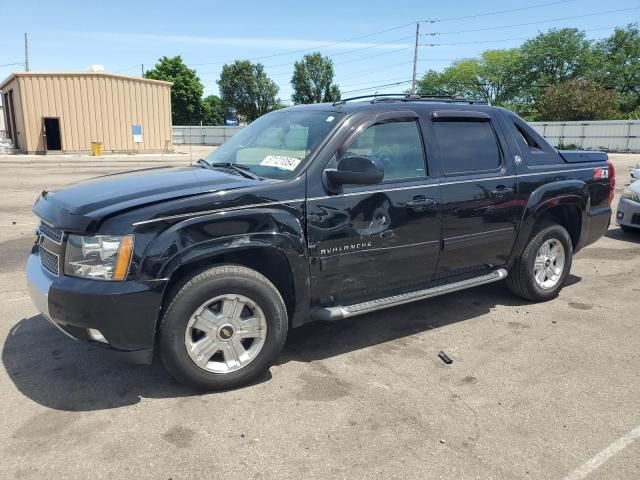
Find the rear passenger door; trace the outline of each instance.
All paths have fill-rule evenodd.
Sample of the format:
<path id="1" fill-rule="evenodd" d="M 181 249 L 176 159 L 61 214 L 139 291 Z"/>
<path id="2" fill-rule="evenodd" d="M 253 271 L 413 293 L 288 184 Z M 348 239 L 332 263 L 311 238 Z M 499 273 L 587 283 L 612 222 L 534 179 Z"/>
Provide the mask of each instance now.
<path id="1" fill-rule="evenodd" d="M 442 205 L 442 249 L 436 274 L 438 278 L 481 271 L 505 264 L 508 258 L 516 236 L 516 228 L 524 206 L 516 194 L 517 182 L 512 163 L 506 159 L 508 146 L 500 140 L 498 119 L 493 114 L 477 111 L 445 110 L 430 112 L 434 143 L 437 149 L 441 175 L 440 182 Z"/>

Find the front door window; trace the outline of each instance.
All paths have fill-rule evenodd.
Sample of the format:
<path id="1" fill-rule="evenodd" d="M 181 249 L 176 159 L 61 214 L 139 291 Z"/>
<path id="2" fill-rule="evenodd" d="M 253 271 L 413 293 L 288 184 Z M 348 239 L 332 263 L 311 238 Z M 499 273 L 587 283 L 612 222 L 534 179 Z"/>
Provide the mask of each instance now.
<path id="1" fill-rule="evenodd" d="M 413 119 L 407 120 L 402 119 L 398 120 L 388 121 L 375 124 L 369 127 L 352 142 L 342 157 L 351 156 L 364 156 L 377 161 L 384 169 L 384 181 L 392 181 L 425 176 L 425 162 L 420 132 L 417 122 Z"/>

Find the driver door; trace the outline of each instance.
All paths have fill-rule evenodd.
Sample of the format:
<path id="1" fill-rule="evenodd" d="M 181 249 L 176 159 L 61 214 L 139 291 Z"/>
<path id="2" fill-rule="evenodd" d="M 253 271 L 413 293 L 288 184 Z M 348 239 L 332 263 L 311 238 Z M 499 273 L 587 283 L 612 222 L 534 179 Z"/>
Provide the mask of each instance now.
<path id="1" fill-rule="evenodd" d="M 311 291 L 313 303 L 317 305 L 346 305 L 417 289 L 427 284 L 434 274 L 440 248 L 440 198 L 438 182 L 429 171 L 420 118 L 416 113 L 406 111 L 378 117 L 373 121 L 359 125 L 345 141 L 327 167 L 331 167 L 347 156 L 365 156 L 378 162 L 384 169 L 384 179 L 377 185 L 345 185 L 336 193 L 307 200 L 308 247 L 311 257 L 312 280 Z M 322 177 L 307 181 L 323 182 Z"/>

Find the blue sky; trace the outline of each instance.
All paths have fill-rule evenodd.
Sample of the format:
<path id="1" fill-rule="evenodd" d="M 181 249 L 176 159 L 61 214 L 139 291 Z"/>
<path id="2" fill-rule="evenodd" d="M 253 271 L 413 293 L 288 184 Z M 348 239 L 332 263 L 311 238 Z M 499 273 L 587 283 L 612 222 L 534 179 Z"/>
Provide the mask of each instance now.
<path id="1" fill-rule="evenodd" d="M 77 71 L 93 64 L 103 64 L 107 71 L 140 76 L 140 65 L 150 68 L 161 55 L 182 55 L 186 63 L 195 68 L 204 84 L 206 93 L 217 93 L 216 81 L 223 63 L 236 59 L 249 59 L 263 63 L 269 76 L 280 86 L 280 98 L 288 100 L 291 94 L 290 80 L 294 61 L 311 51 L 318 50 L 334 59 L 337 81 L 344 95 L 405 90 L 408 84 L 380 86 L 411 80 L 416 20 L 437 20 L 421 24 L 421 32 L 437 35 L 421 36 L 421 44 L 438 44 L 419 48 L 418 76 L 429 68 L 442 69 L 455 59 L 476 56 L 485 49 L 515 47 L 525 39 L 553 27 L 576 27 L 586 30 L 590 38 L 604 38 L 617 26 L 640 20 L 639 0 L 613 0 L 606 2 L 591 0 L 556 1 L 550 0 L 498 0 L 482 2 L 472 0 L 436 2 L 397 0 L 392 2 L 379 0 L 352 2 L 328 0 L 321 1 L 222 2 L 130 1 L 111 0 L 104 2 L 64 0 L 41 2 L 22 0 L 4 8 L 0 32 L 0 65 L 23 61 L 23 32 L 29 32 L 31 71 Z M 23 66 L 0 66 L 0 79 Z M 487 15 L 482 14 L 519 8 L 523 10 Z"/>

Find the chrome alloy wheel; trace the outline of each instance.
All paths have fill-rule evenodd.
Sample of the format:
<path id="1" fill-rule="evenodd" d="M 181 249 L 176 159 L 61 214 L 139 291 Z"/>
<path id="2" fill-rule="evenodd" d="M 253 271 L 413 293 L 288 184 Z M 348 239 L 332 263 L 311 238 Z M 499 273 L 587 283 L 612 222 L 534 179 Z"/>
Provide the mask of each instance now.
<path id="1" fill-rule="evenodd" d="M 535 260 L 534 273 L 536 284 L 543 289 L 550 289 L 556 286 L 562 275 L 565 264 L 565 250 L 563 244 L 557 239 L 553 238 L 545 241 L 541 246 L 537 253 Z"/>
<path id="2" fill-rule="evenodd" d="M 236 371 L 246 366 L 256 358 L 262 349 L 266 340 L 267 326 L 265 315 L 257 303 L 245 296 L 233 294 L 226 294 L 212 298 L 200 306 L 190 317 L 185 333 L 185 346 L 192 361 L 199 367 L 209 372 L 225 374 Z"/>

